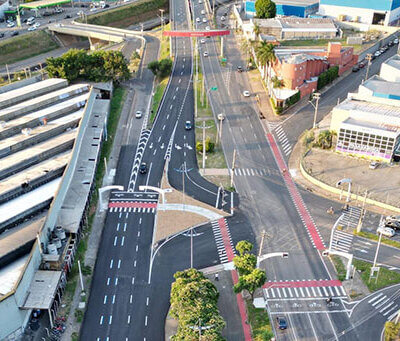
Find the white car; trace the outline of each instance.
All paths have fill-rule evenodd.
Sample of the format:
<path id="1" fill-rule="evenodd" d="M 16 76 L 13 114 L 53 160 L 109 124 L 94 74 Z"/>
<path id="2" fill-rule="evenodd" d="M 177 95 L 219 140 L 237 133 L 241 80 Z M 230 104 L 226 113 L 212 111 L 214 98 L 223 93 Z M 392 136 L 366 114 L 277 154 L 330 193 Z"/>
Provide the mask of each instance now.
<path id="1" fill-rule="evenodd" d="M 225 19 L 225 17 L 223 16 L 221 16 L 221 21 L 224 21 Z"/>
<path id="2" fill-rule="evenodd" d="M 196 22 L 199 23 L 200 22 L 200 18 L 196 18 Z"/>
<path id="3" fill-rule="evenodd" d="M 399 39 L 397 38 L 395 38 L 393 42 L 395 43 L 393 44 L 398 44 L 399 43 Z"/>
<path id="4" fill-rule="evenodd" d="M 202 0 L 199 0 L 199 4 L 202 4 Z"/>
<path id="5" fill-rule="evenodd" d="M 210 30 L 210 26 L 206 26 L 205 30 L 206 28 L 206 30 Z"/>
<path id="6" fill-rule="evenodd" d="M 40 25 L 41 24 L 37 22 L 32 26 L 38 28 Z"/>
<path id="7" fill-rule="evenodd" d="M 141 111 L 137 111 L 135 115 L 136 118 L 139 119 L 142 117 L 142 112 Z"/>
<path id="8" fill-rule="evenodd" d="M 13 22 L 11 22 L 7 24 L 7 27 L 10 28 L 15 26 L 15 23 Z"/>
<path id="9" fill-rule="evenodd" d="M 206 57 L 208 57 L 208 53 L 206 50 L 204 53 L 203 51 L 203 56 Z"/>
<path id="10" fill-rule="evenodd" d="M 205 9 L 201 10 L 201 14 L 204 15 L 205 15 L 205 10 L 203 10 Z"/>
<path id="11" fill-rule="evenodd" d="M 369 168 L 372 169 L 376 169 L 379 165 L 379 163 L 375 161 L 373 161 L 369 164 Z"/>
<path id="12" fill-rule="evenodd" d="M 36 26 L 32 26 L 28 28 L 28 31 L 34 31 L 38 28 Z"/>
<path id="13" fill-rule="evenodd" d="M 400 216 L 396 216 L 392 215 L 391 216 L 387 216 L 385 219 L 385 222 L 400 222 Z"/>
<path id="14" fill-rule="evenodd" d="M 377 230 L 378 235 L 379 233 L 383 235 L 384 236 L 388 237 L 392 237 L 396 234 L 395 233 L 394 229 L 387 227 L 379 227 Z"/>
<path id="15" fill-rule="evenodd" d="M 81 10 L 77 12 L 78 17 L 79 16 L 83 16 L 84 14 L 85 13 Z"/>
<path id="16" fill-rule="evenodd" d="M 381 54 L 382 53 L 378 50 L 374 53 L 375 57 L 379 57 Z"/>
<path id="17" fill-rule="evenodd" d="M 203 18 L 202 21 L 203 23 L 207 23 L 207 19 L 205 18 Z"/>
<path id="18" fill-rule="evenodd" d="M 205 39 L 201 39 L 200 42 L 202 44 L 204 44 L 206 42 Z"/>
<path id="19" fill-rule="evenodd" d="M 250 92 L 246 90 L 247 91 L 243 91 L 243 96 L 246 97 L 250 97 Z"/>

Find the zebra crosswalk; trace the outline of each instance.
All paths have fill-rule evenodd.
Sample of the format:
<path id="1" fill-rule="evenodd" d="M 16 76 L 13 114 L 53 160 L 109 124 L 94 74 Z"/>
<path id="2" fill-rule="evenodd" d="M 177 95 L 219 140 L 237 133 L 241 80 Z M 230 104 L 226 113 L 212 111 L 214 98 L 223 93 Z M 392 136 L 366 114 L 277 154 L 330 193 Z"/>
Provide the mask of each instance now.
<path id="1" fill-rule="evenodd" d="M 356 228 L 359 222 L 362 210 L 360 207 L 354 207 L 350 206 L 348 209 L 343 211 L 343 214 L 340 220 L 339 225 L 346 226 L 344 227 Z"/>
<path id="2" fill-rule="evenodd" d="M 397 314 L 399 307 L 392 298 L 385 295 L 383 293 L 379 293 L 367 302 L 380 313 L 389 320 L 391 320 L 395 314 Z"/>
<path id="3" fill-rule="evenodd" d="M 281 145 L 282 150 L 285 155 L 289 155 L 292 150 L 292 147 L 287 138 L 286 134 L 281 125 L 278 125 L 274 130 L 277 137 Z"/>
<path id="4" fill-rule="evenodd" d="M 291 299 L 304 299 L 311 298 L 346 297 L 346 292 L 342 286 L 328 286 L 314 287 L 282 287 L 270 288 L 264 289 L 264 297 L 268 300 Z"/>
<path id="5" fill-rule="evenodd" d="M 268 169 L 246 168 L 235 168 L 234 171 L 234 175 L 237 176 L 266 176 L 277 175 L 280 173 L 276 170 Z"/>
<path id="6" fill-rule="evenodd" d="M 215 241 L 216 242 L 217 250 L 219 257 L 221 263 L 226 263 L 229 261 L 224 242 L 223 236 L 221 232 L 221 229 L 219 221 L 212 221 L 211 223 Z M 229 239 L 229 243 L 233 252 L 234 253 L 235 253 L 234 248 L 230 234 L 229 229 L 227 231 Z M 225 222 L 226 224 L 226 219 Z"/>
<path id="7" fill-rule="evenodd" d="M 352 247 L 353 241 L 353 234 L 351 234 L 335 229 L 334 234 L 333 232 L 332 240 L 331 249 L 338 251 L 344 252 L 348 253 Z"/>
<path id="8" fill-rule="evenodd" d="M 118 212 L 123 213 L 121 212 L 128 213 L 154 213 L 156 209 L 155 207 L 109 207 L 109 212 L 112 213 L 116 213 Z"/>

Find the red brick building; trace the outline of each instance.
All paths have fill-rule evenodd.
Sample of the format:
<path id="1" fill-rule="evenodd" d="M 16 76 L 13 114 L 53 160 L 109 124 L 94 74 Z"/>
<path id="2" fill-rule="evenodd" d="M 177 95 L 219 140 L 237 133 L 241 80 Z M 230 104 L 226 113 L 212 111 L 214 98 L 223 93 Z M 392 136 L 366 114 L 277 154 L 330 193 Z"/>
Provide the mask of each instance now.
<path id="1" fill-rule="evenodd" d="M 300 91 L 301 98 L 308 95 L 317 89 L 318 76 L 332 66 L 339 66 L 339 75 L 349 69 L 357 62 L 358 56 L 353 54 L 353 47 L 342 47 L 340 43 L 329 43 L 327 49 L 312 49 L 296 50 L 276 49 L 277 60 L 273 66 L 273 72 L 278 78 L 283 80 L 285 85 L 285 89 L 273 89 L 274 96 L 278 105 L 283 106 L 286 99 L 297 90 Z"/>

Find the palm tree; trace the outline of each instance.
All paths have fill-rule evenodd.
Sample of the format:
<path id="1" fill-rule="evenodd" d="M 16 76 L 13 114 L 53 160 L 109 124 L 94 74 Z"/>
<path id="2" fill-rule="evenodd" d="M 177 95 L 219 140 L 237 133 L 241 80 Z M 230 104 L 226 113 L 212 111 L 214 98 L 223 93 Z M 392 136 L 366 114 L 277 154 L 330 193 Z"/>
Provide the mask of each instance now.
<path id="1" fill-rule="evenodd" d="M 273 76 L 271 80 L 274 88 L 283 88 L 284 86 L 284 82 L 281 78 L 280 80 L 277 76 Z"/>
<path id="2" fill-rule="evenodd" d="M 264 80 L 267 75 L 267 67 L 270 67 L 275 60 L 276 58 L 274 51 L 274 47 L 275 47 L 273 44 L 262 41 L 263 42 L 260 42 L 256 49 L 256 53 L 257 59 L 261 65 L 262 66 L 264 67 Z"/>
<path id="3" fill-rule="evenodd" d="M 253 32 L 255 35 L 256 40 L 257 38 L 260 33 L 260 26 L 256 23 L 254 23 Z"/>

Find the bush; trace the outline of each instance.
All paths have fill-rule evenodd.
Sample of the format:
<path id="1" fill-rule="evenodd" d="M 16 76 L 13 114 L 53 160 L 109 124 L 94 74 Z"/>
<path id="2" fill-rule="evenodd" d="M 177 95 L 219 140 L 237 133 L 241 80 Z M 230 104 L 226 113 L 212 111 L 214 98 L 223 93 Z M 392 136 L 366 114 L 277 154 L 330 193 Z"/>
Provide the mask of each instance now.
<path id="1" fill-rule="evenodd" d="M 326 85 L 330 83 L 335 79 L 338 77 L 339 67 L 337 66 L 333 66 L 335 67 L 332 67 L 327 70 L 319 75 L 317 85 L 317 89 L 319 90 L 323 88 Z"/>
<path id="2" fill-rule="evenodd" d="M 290 106 L 296 103 L 300 100 L 300 91 L 298 91 L 298 92 L 287 99 L 286 102 L 287 106 Z"/>
<path id="3" fill-rule="evenodd" d="M 400 323 L 396 323 L 389 321 L 385 323 L 385 336 L 384 340 L 387 341 L 397 340 L 399 335 L 400 327 Z"/>
<path id="4" fill-rule="evenodd" d="M 155 76 L 159 76 L 160 78 L 164 78 L 171 74 L 172 68 L 172 60 L 168 58 L 157 61 L 153 61 L 148 64 L 147 68 L 150 69 Z"/>
<path id="5" fill-rule="evenodd" d="M 206 153 L 211 153 L 214 151 L 215 145 L 211 140 L 210 137 L 207 137 L 205 142 L 206 146 Z M 196 148 L 197 152 L 202 153 L 203 151 L 203 145 L 202 141 L 198 141 L 196 144 Z"/>
<path id="6" fill-rule="evenodd" d="M 332 131 L 328 130 L 325 130 L 320 132 L 314 144 L 314 146 L 318 147 L 322 149 L 330 149 L 332 146 L 333 135 L 334 135 Z"/>
<path id="7" fill-rule="evenodd" d="M 304 144 L 307 148 L 315 139 L 314 131 L 310 130 L 306 130 L 304 134 L 303 141 Z"/>
<path id="8" fill-rule="evenodd" d="M 82 310 L 77 309 L 77 311 L 76 309 L 74 315 L 75 317 L 77 322 L 80 323 L 81 323 L 83 319 L 83 315 L 84 315 Z"/>

